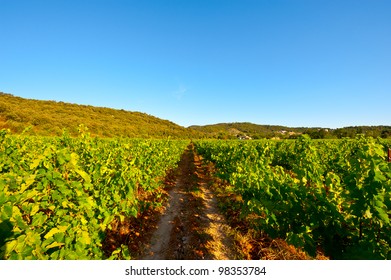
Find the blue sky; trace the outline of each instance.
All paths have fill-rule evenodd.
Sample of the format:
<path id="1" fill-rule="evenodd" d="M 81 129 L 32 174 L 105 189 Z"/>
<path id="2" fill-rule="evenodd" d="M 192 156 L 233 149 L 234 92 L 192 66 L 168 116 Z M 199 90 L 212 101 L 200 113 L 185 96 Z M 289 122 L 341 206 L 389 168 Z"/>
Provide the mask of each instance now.
<path id="1" fill-rule="evenodd" d="M 27 98 L 61 101 L 144 112 L 184 126 L 245 121 L 261 124 L 333 128 L 354 125 L 391 125 L 391 1 L 387 0 L 257 0 L 220 1 L 216 0 L 180 1 L 69 0 L 43 1 L 0 0 L 0 91 Z"/>

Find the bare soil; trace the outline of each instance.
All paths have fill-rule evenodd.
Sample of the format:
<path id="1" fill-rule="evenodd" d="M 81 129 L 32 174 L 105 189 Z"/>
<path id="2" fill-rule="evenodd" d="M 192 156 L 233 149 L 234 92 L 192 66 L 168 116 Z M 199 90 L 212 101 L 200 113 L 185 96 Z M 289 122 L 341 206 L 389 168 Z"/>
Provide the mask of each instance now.
<path id="1" fill-rule="evenodd" d="M 200 160 L 194 153 L 193 146 L 189 146 L 183 155 L 178 167 L 178 174 L 175 185 L 169 192 L 169 199 L 164 213 L 160 218 L 152 235 L 149 243 L 145 247 L 141 259 L 165 260 L 170 259 L 235 259 L 234 254 L 232 251 L 234 244 L 233 238 L 226 234 L 228 226 L 223 215 L 221 215 L 217 207 L 217 203 L 212 192 L 209 188 L 211 179 L 205 169 Z"/>

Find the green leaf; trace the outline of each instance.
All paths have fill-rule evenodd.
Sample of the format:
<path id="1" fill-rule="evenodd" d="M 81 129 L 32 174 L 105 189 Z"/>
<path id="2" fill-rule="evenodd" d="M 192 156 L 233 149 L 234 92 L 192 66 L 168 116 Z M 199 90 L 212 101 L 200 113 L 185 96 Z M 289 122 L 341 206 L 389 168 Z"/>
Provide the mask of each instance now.
<path id="1" fill-rule="evenodd" d="M 90 177 L 85 171 L 78 169 L 76 169 L 76 171 L 84 180 L 85 181 L 89 183 L 91 182 L 91 178 Z"/>
<path id="2" fill-rule="evenodd" d="M 28 200 L 33 198 L 37 198 L 37 196 L 41 195 L 42 197 L 42 194 L 38 192 L 38 191 L 34 189 L 29 189 L 31 190 L 27 190 L 24 194 L 25 194 L 24 200 Z"/>
<path id="3" fill-rule="evenodd" d="M 62 259 L 60 255 L 60 250 L 58 250 L 54 251 L 50 256 L 50 259 L 54 260 L 58 260 Z"/>
<path id="4" fill-rule="evenodd" d="M 29 246 L 25 246 L 25 247 L 21 253 L 22 258 L 26 260 L 27 259 L 33 259 L 32 256 L 33 256 L 32 253 L 34 249 L 33 247 Z"/>
<path id="5" fill-rule="evenodd" d="M 34 204 L 32 207 L 31 211 L 30 212 L 30 216 L 34 216 L 39 210 L 40 208 L 39 204 Z"/>
<path id="6" fill-rule="evenodd" d="M 121 247 L 122 258 L 126 260 L 130 260 L 131 258 L 130 252 L 129 251 L 129 247 L 126 245 L 122 244 Z"/>
<path id="7" fill-rule="evenodd" d="M 65 243 L 61 243 L 54 241 L 56 242 L 54 242 L 44 248 L 47 249 L 45 250 L 57 247 L 61 247 L 61 246 L 65 245 Z"/>
<path id="8" fill-rule="evenodd" d="M 37 259 L 42 260 L 47 260 L 48 258 L 48 256 L 43 253 L 45 252 L 43 252 L 41 247 L 39 247 L 35 248 L 32 252 L 32 253 Z"/>
<path id="9" fill-rule="evenodd" d="M 386 224 L 390 224 L 390 220 L 386 211 L 385 212 L 382 208 L 376 207 L 375 208 L 378 214 L 378 217 Z"/>
<path id="10" fill-rule="evenodd" d="M 83 243 L 87 245 L 91 244 L 91 239 L 89 233 L 86 231 L 82 231 L 81 235 L 82 235 L 81 239 L 79 240 Z"/>
<path id="11" fill-rule="evenodd" d="M 372 218 L 372 214 L 370 210 L 371 209 L 367 209 L 364 214 L 364 217 L 370 219 Z"/>
<path id="12" fill-rule="evenodd" d="M 29 228 L 29 227 L 25 220 L 21 217 L 23 216 L 17 216 L 13 215 L 16 217 L 13 217 L 15 220 L 18 227 L 19 227 L 23 230 L 25 230 Z"/>
<path id="13" fill-rule="evenodd" d="M 54 240 L 60 243 L 64 241 L 65 239 L 65 233 L 61 232 L 60 232 L 58 233 L 57 233 L 53 235 Z"/>
<path id="14" fill-rule="evenodd" d="M 27 187 L 28 187 L 34 183 L 35 181 L 36 175 L 29 175 L 25 181 Z"/>
<path id="15" fill-rule="evenodd" d="M 57 228 L 53 228 L 43 237 L 46 239 L 47 239 L 53 236 L 54 234 L 64 232 L 67 230 L 68 226 L 58 226 Z"/>
<path id="16" fill-rule="evenodd" d="M 51 170 L 53 169 L 53 166 L 49 160 L 44 160 L 43 162 L 45 168 L 46 166 L 46 169 Z"/>
<path id="17" fill-rule="evenodd" d="M 19 208 L 15 205 L 12 207 L 12 218 L 16 219 L 18 217 L 22 217 L 22 213 L 21 213 Z"/>
<path id="18" fill-rule="evenodd" d="M 74 168 L 77 164 L 78 158 L 79 158 L 77 154 L 73 153 L 71 153 L 70 159 L 70 163 Z"/>
<path id="19" fill-rule="evenodd" d="M 381 171 L 375 171 L 374 174 L 375 174 L 374 179 L 374 181 L 379 182 L 383 182 L 387 181 L 387 178 L 383 175 Z"/>
<path id="20" fill-rule="evenodd" d="M 0 194 L 0 208 L 1 206 L 2 205 L 7 202 L 7 197 L 4 192 L 1 191 Z"/>
<path id="21" fill-rule="evenodd" d="M 2 212 L 5 216 L 4 220 L 5 218 L 5 220 L 11 218 L 12 216 L 12 211 L 13 207 L 12 207 L 11 203 L 8 203 L 4 205 L 2 211 Z"/>
<path id="22" fill-rule="evenodd" d="M 39 246 L 41 242 L 41 238 L 40 234 L 36 231 L 28 231 L 26 235 L 27 235 L 26 239 L 26 243 L 29 245 L 32 245 Z"/>
<path id="23" fill-rule="evenodd" d="M 31 165 L 30 166 L 30 170 L 36 169 L 39 165 L 42 159 L 42 157 L 38 157 L 40 158 L 35 159 Z"/>
<path id="24" fill-rule="evenodd" d="M 14 251 L 18 243 L 18 241 L 17 240 L 13 240 L 9 242 L 8 242 L 1 248 L 3 252 L 4 249 L 4 254 L 5 256 L 9 255 L 12 251 Z"/>
<path id="25" fill-rule="evenodd" d="M 19 253 L 23 252 L 24 249 L 26 245 L 25 238 L 26 240 L 26 235 L 22 235 L 18 237 L 17 240 L 18 243 L 15 249 L 15 251 Z"/>
<path id="26" fill-rule="evenodd" d="M 47 219 L 47 216 L 45 215 L 41 212 L 38 213 L 33 216 L 33 217 L 31 225 L 35 227 L 39 227 L 43 225 Z"/>

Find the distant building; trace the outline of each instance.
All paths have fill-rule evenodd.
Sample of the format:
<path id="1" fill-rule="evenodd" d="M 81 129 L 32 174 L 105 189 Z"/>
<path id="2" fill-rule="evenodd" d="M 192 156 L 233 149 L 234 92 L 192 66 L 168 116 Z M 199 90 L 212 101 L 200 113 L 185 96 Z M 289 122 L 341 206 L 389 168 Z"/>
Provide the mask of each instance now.
<path id="1" fill-rule="evenodd" d="M 245 135 L 242 135 L 238 136 L 238 139 L 243 140 L 251 140 L 253 139 L 249 136 Z"/>

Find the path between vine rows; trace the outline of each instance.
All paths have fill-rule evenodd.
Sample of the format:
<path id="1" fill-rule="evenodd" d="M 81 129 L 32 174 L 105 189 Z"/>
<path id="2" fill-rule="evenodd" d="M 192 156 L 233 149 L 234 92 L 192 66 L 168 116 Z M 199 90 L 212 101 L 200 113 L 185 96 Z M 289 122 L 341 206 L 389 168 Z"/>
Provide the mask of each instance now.
<path id="1" fill-rule="evenodd" d="M 211 179 L 206 167 L 202 164 L 200 158 L 195 154 L 192 146 L 189 146 L 185 151 L 178 165 L 178 174 L 175 185 L 169 192 L 169 197 L 164 214 L 160 218 L 148 244 L 145 247 L 141 259 L 151 260 L 174 259 L 234 259 L 232 248 L 234 243 L 231 237 L 226 235 L 229 227 L 223 215 L 219 212 L 216 200 L 208 185 Z"/>

